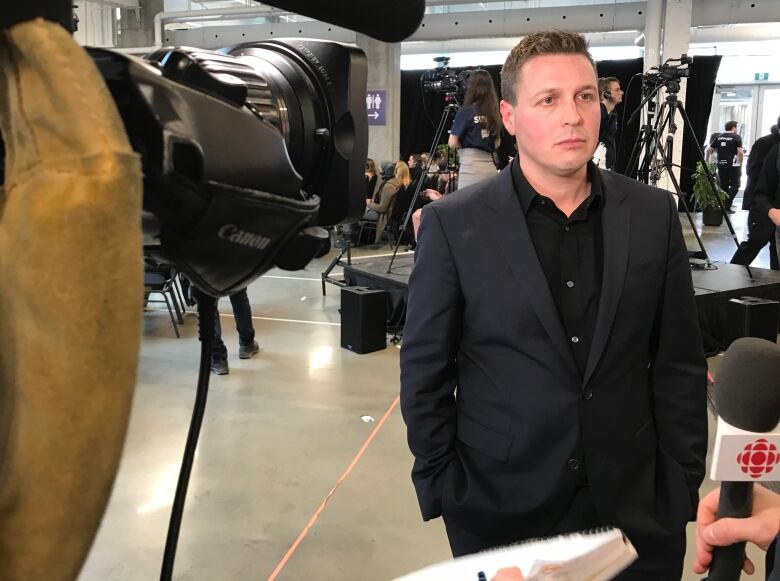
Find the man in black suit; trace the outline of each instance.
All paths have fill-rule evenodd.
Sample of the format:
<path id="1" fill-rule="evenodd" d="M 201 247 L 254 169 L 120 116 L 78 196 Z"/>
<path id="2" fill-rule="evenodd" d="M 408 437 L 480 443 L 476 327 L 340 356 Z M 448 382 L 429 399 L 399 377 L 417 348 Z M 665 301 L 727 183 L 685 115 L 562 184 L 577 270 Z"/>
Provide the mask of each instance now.
<path id="1" fill-rule="evenodd" d="M 742 242 L 731 260 L 731 264 L 749 265 L 756 257 L 763 247 L 769 244 L 770 250 L 770 268 L 774 270 L 780 270 L 780 264 L 775 243 L 775 225 L 768 217 L 765 210 L 755 206 L 755 193 L 764 160 L 772 146 L 780 142 L 780 134 L 774 125 L 774 131 L 756 140 L 749 153 L 746 171 L 747 175 L 747 183 L 743 197 L 743 209 L 749 210 L 748 217 L 748 239 Z M 777 122 L 780 126 L 780 117 Z"/>
<path id="2" fill-rule="evenodd" d="M 676 208 L 669 194 L 589 164 L 598 139 L 600 116 L 595 68 L 582 35 L 548 31 L 527 36 L 511 51 L 502 71 L 502 116 L 506 129 L 517 138 L 518 158 L 496 176 L 426 206 L 410 287 L 401 363 L 401 404 L 415 461 L 412 476 L 424 520 L 443 517 L 454 556 L 530 538 L 608 525 L 621 527 L 637 547 L 640 558 L 620 579 L 679 580 L 685 548 L 685 526 L 695 515 L 706 450 L 706 371 L 686 250 Z"/>

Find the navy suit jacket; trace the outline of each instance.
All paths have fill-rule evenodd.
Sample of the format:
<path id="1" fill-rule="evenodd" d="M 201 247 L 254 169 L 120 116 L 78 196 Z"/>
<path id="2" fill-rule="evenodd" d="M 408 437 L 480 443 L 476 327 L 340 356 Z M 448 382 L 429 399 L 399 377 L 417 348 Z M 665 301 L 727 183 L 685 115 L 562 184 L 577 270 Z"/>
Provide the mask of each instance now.
<path id="1" fill-rule="evenodd" d="M 695 513 L 706 453 L 706 369 L 687 254 L 678 215 L 669 193 L 599 169 L 605 196 L 602 217 L 604 257 L 602 289 L 590 355 L 584 376 L 579 371 L 527 227 L 512 181 L 511 165 L 495 176 L 425 207 L 409 294 L 401 362 L 401 405 L 414 462 L 412 476 L 424 520 L 442 516 L 476 535 L 498 543 L 545 534 L 566 511 L 584 470 L 602 523 L 620 526 L 631 536 L 679 535 Z"/>

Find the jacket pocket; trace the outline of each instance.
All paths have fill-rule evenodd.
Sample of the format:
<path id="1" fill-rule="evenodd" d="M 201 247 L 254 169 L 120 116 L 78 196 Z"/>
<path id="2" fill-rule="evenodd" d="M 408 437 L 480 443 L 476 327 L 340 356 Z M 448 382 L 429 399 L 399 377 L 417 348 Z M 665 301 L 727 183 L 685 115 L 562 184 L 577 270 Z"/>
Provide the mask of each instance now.
<path id="1" fill-rule="evenodd" d="M 462 414 L 459 414 L 457 424 L 457 437 L 459 441 L 471 448 L 491 458 L 500 462 L 507 462 L 513 440 L 512 436 L 496 431 L 477 422 Z"/>

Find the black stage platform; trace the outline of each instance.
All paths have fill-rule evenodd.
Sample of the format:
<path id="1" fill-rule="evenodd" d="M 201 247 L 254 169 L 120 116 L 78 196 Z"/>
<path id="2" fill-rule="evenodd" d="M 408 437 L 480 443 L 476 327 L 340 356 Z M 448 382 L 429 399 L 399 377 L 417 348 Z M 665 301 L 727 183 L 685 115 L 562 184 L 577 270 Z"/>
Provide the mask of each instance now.
<path id="1" fill-rule="evenodd" d="M 696 298 L 700 313 L 700 321 L 705 342 L 705 350 L 709 353 L 717 352 L 724 344 L 725 330 L 725 306 L 729 299 L 750 296 L 780 301 L 780 272 L 751 267 L 752 280 L 745 267 L 724 263 L 715 263 L 715 270 L 692 270 L 692 277 Z M 388 295 L 388 321 L 391 328 L 403 328 L 409 277 L 413 268 L 413 256 L 405 255 L 396 257 L 390 274 L 386 271 L 391 258 L 373 259 L 344 266 L 345 283 L 349 286 L 363 286 L 385 290 Z"/>

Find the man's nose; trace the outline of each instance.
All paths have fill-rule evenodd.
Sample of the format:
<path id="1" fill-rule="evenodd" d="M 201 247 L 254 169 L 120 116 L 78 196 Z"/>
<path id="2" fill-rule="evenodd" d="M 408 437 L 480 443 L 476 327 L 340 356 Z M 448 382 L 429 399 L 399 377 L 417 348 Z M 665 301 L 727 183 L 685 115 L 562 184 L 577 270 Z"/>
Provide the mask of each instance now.
<path id="1" fill-rule="evenodd" d="M 582 123 L 582 117 L 576 103 L 575 99 L 565 101 L 562 113 L 563 118 L 562 119 L 564 125 L 578 125 Z"/>

